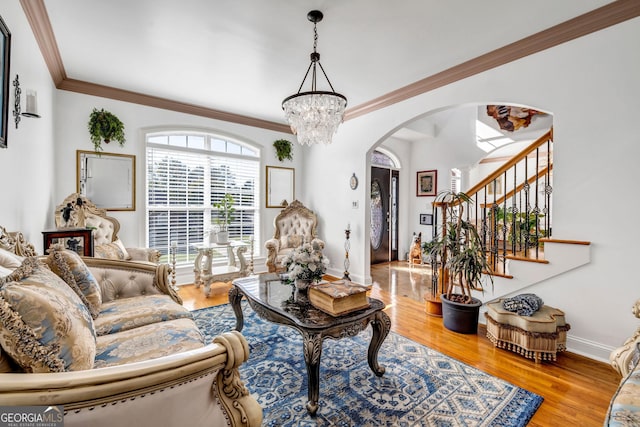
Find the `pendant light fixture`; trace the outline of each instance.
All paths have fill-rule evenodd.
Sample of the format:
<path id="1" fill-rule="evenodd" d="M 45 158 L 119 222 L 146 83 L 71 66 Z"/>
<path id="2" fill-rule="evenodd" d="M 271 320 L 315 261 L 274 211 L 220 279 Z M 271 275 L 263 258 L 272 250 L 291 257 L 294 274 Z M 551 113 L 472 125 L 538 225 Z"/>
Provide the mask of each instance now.
<path id="1" fill-rule="evenodd" d="M 297 135 L 297 140 L 301 145 L 324 144 L 329 144 L 339 125 L 343 121 L 347 100 L 345 96 L 335 92 L 320 62 L 320 55 L 317 51 L 317 23 L 323 19 L 323 13 L 314 9 L 308 13 L 307 17 L 314 25 L 314 40 L 313 51 L 310 56 L 310 64 L 297 93 L 284 99 L 282 105 L 286 119 L 290 125 L 293 133 Z M 318 91 L 316 85 L 317 67 L 318 65 L 332 91 Z M 301 92 L 301 91 L 311 71 L 311 91 Z"/>

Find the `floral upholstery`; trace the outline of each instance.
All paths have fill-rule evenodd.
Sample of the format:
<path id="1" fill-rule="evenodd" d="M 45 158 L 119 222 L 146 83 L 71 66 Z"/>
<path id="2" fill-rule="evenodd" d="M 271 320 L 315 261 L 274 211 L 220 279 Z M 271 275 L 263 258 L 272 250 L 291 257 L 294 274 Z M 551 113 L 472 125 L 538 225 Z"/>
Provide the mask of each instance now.
<path id="1" fill-rule="evenodd" d="M 132 258 L 124 247 L 121 241 L 119 239 L 116 241 L 102 244 L 94 246 L 94 255 L 95 257 L 111 259 L 122 260 L 129 260 Z"/>
<path id="2" fill-rule="evenodd" d="M 0 344 L 9 356 L 23 369 L 28 372 L 56 372 L 88 369 L 92 368 L 96 349 L 96 337 L 92 318 L 86 306 L 69 286 L 37 259 L 29 257 L 12 273 L 2 280 L 0 291 Z"/>
<path id="3" fill-rule="evenodd" d="M 64 249 L 61 244 L 51 246 L 46 262 L 49 267 L 53 272 L 64 280 L 78 295 L 88 308 L 91 314 L 94 319 L 98 316 L 102 302 L 101 290 L 99 285 L 88 268 L 77 253 L 73 251 Z"/>
<path id="4" fill-rule="evenodd" d="M 640 426 L 640 328 L 638 328 L 632 336 L 619 348 L 613 351 L 610 356 L 610 360 L 614 369 L 623 376 L 618 388 L 612 398 L 605 420 L 604 425 L 617 427 L 636 426 Z M 640 318 L 640 298 L 635 304 L 632 311 L 636 317 Z"/>
<path id="5" fill-rule="evenodd" d="M 97 348 L 95 360 L 95 368 L 100 368 L 119 365 L 152 359 L 202 347 L 204 346 L 204 339 L 193 320 L 188 318 L 184 318 L 154 323 L 115 333 L 99 336 L 97 340 Z"/>
<path id="6" fill-rule="evenodd" d="M 314 212 L 305 207 L 300 201 L 294 200 L 292 203 L 282 210 L 274 220 L 275 233 L 273 238 L 266 241 L 265 246 L 268 252 L 266 262 L 269 272 L 282 271 L 283 267 L 282 262 L 285 256 L 304 243 L 310 243 L 322 250 L 324 247 L 324 242 L 317 237 L 317 218 Z"/>
<path id="7" fill-rule="evenodd" d="M 145 295 L 116 300 L 104 303 L 101 307 L 100 313 L 98 317 L 95 321 L 95 328 L 97 336 L 116 333 L 155 323 L 183 318 L 192 318 L 191 312 L 182 306 L 177 304 L 168 295 Z"/>

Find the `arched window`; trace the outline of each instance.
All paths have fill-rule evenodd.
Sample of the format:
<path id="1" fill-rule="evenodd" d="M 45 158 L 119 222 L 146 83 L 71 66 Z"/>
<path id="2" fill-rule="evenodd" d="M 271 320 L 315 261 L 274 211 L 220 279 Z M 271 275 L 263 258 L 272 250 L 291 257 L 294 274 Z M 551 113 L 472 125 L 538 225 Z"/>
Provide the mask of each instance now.
<path id="1" fill-rule="evenodd" d="M 228 193 L 233 197 L 235 211 L 229 229 L 229 235 L 231 239 L 249 242 L 259 234 L 259 193 L 260 150 L 249 144 L 216 134 L 193 131 L 163 131 L 146 133 L 145 137 L 147 152 L 146 164 L 148 235 L 149 246 L 160 250 L 166 262 L 172 243 L 177 245 L 178 251 L 177 263 L 193 262 L 196 254 L 193 244 L 206 240 L 216 225 L 217 217 L 213 204 L 219 201 Z M 226 251 L 220 251 L 220 260 L 226 256 Z M 254 242 L 254 248 L 259 246 L 259 242 Z"/>

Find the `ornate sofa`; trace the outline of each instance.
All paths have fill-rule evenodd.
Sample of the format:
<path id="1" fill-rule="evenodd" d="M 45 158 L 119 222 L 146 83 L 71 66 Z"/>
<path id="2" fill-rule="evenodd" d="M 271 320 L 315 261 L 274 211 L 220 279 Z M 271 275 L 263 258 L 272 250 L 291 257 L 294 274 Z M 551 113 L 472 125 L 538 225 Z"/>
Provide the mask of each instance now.
<path id="1" fill-rule="evenodd" d="M 207 345 L 188 311 L 181 304 L 181 300 L 169 284 L 167 276 L 168 266 L 141 262 L 83 257 L 54 244 L 48 256 L 36 257 L 34 248 L 19 234 L 10 234 L 0 226 L 0 406 L 63 406 L 65 426 L 200 426 L 260 426 L 263 413 L 256 400 L 249 394 L 239 375 L 238 367 L 247 360 L 249 353 L 247 342 L 241 334 L 235 331 L 222 334 Z"/>
<path id="2" fill-rule="evenodd" d="M 613 396 L 604 423 L 605 426 L 636 426 L 640 425 L 640 326 L 631 337 L 619 348 L 613 351 L 610 356 L 610 361 L 612 366 L 622 377 L 620 384 Z M 632 310 L 633 314 L 640 319 L 640 299 L 635 302 Z"/>
<path id="3" fill-rule="evenodd" d="M 324 248 L 324 242 L 317 237 L 317 218 L 314 212 L 307 208 L 299 200 L 295 200 L 282 210 L 274 220 L 274 224 L 275 232 L 273 237 L 265 242 L 265 246 L 268 252 L 266 263 L 269 272 L 278 272 L 283 270 L 281 262 L 285 255 L 303 243 L 308 242 L 321 250 Z"/>
<path id="4" fill-rule="evenodd" d="M 102 258 L 119 259 L 139 261 L 159 262 L 161 254 L 158 250 L 147 248 L 126 248 L 121 242 L 118 236 L 120 225 L 119 221 L 115 218 L 107 215 L 107 211 L 96 207 L 94 203 L 78 193 L 71 193 L 55 210 L 55 223 L 57 228 L 94 227 L 93 235 L 95 256 Z"/>

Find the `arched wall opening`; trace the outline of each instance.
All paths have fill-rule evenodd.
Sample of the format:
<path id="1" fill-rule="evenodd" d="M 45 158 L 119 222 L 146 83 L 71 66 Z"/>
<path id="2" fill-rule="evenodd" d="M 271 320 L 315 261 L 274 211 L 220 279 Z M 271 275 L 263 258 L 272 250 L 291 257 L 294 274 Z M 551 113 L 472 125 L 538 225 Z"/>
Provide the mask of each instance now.
<path id="1" fill-rule="evenodd" d="M 431 205 L 435 196 L 422 194 L 418 187 L 418 176 L 421 171 L 436 171 L 437 180 L 434 184 L 433 194 L 451 188 L 452 183 L 451 170 L 456 169 L 461 171 L 459 190 L 465 191 L 502 165 L 510 157 L 537 139 L 552 127 L 553 115 L 543 109 L 514 102 L 477 102 L 464 104 L 443 106 L 418 115 L 393 128 L 371 146 L 367 154 L 367 169 L 371 172 L 371 155 L 376 149 L 392 153 L 397 157 L 401 165 L 399 177 L 400 182 L 398 211 L 399 259 L 406 261 L 414 234 L 422 233 L 422 242 L 430 240 L 435 227 L 427 222 L 425 215 L 431 214 Z M 507 121 L 522 119 L 510 130 L 500 128 L 500 122 L 486 110 L 488 105 L 493 106 L 510 107 L 515 116 L 510 118 L 508 109 L 502 108 L 502 113 L 506 113 Z M 366 203 L 371 201 L 371 173 L 367 182 Z M 366 215 L 369 219 L 367 242 L 371 246 L 372 215 Z M 365 274 L 370 277 L 372 257 L 365 267 Z M 485 128 L 493 129 L 495 136 L 484 136 Z"/>

